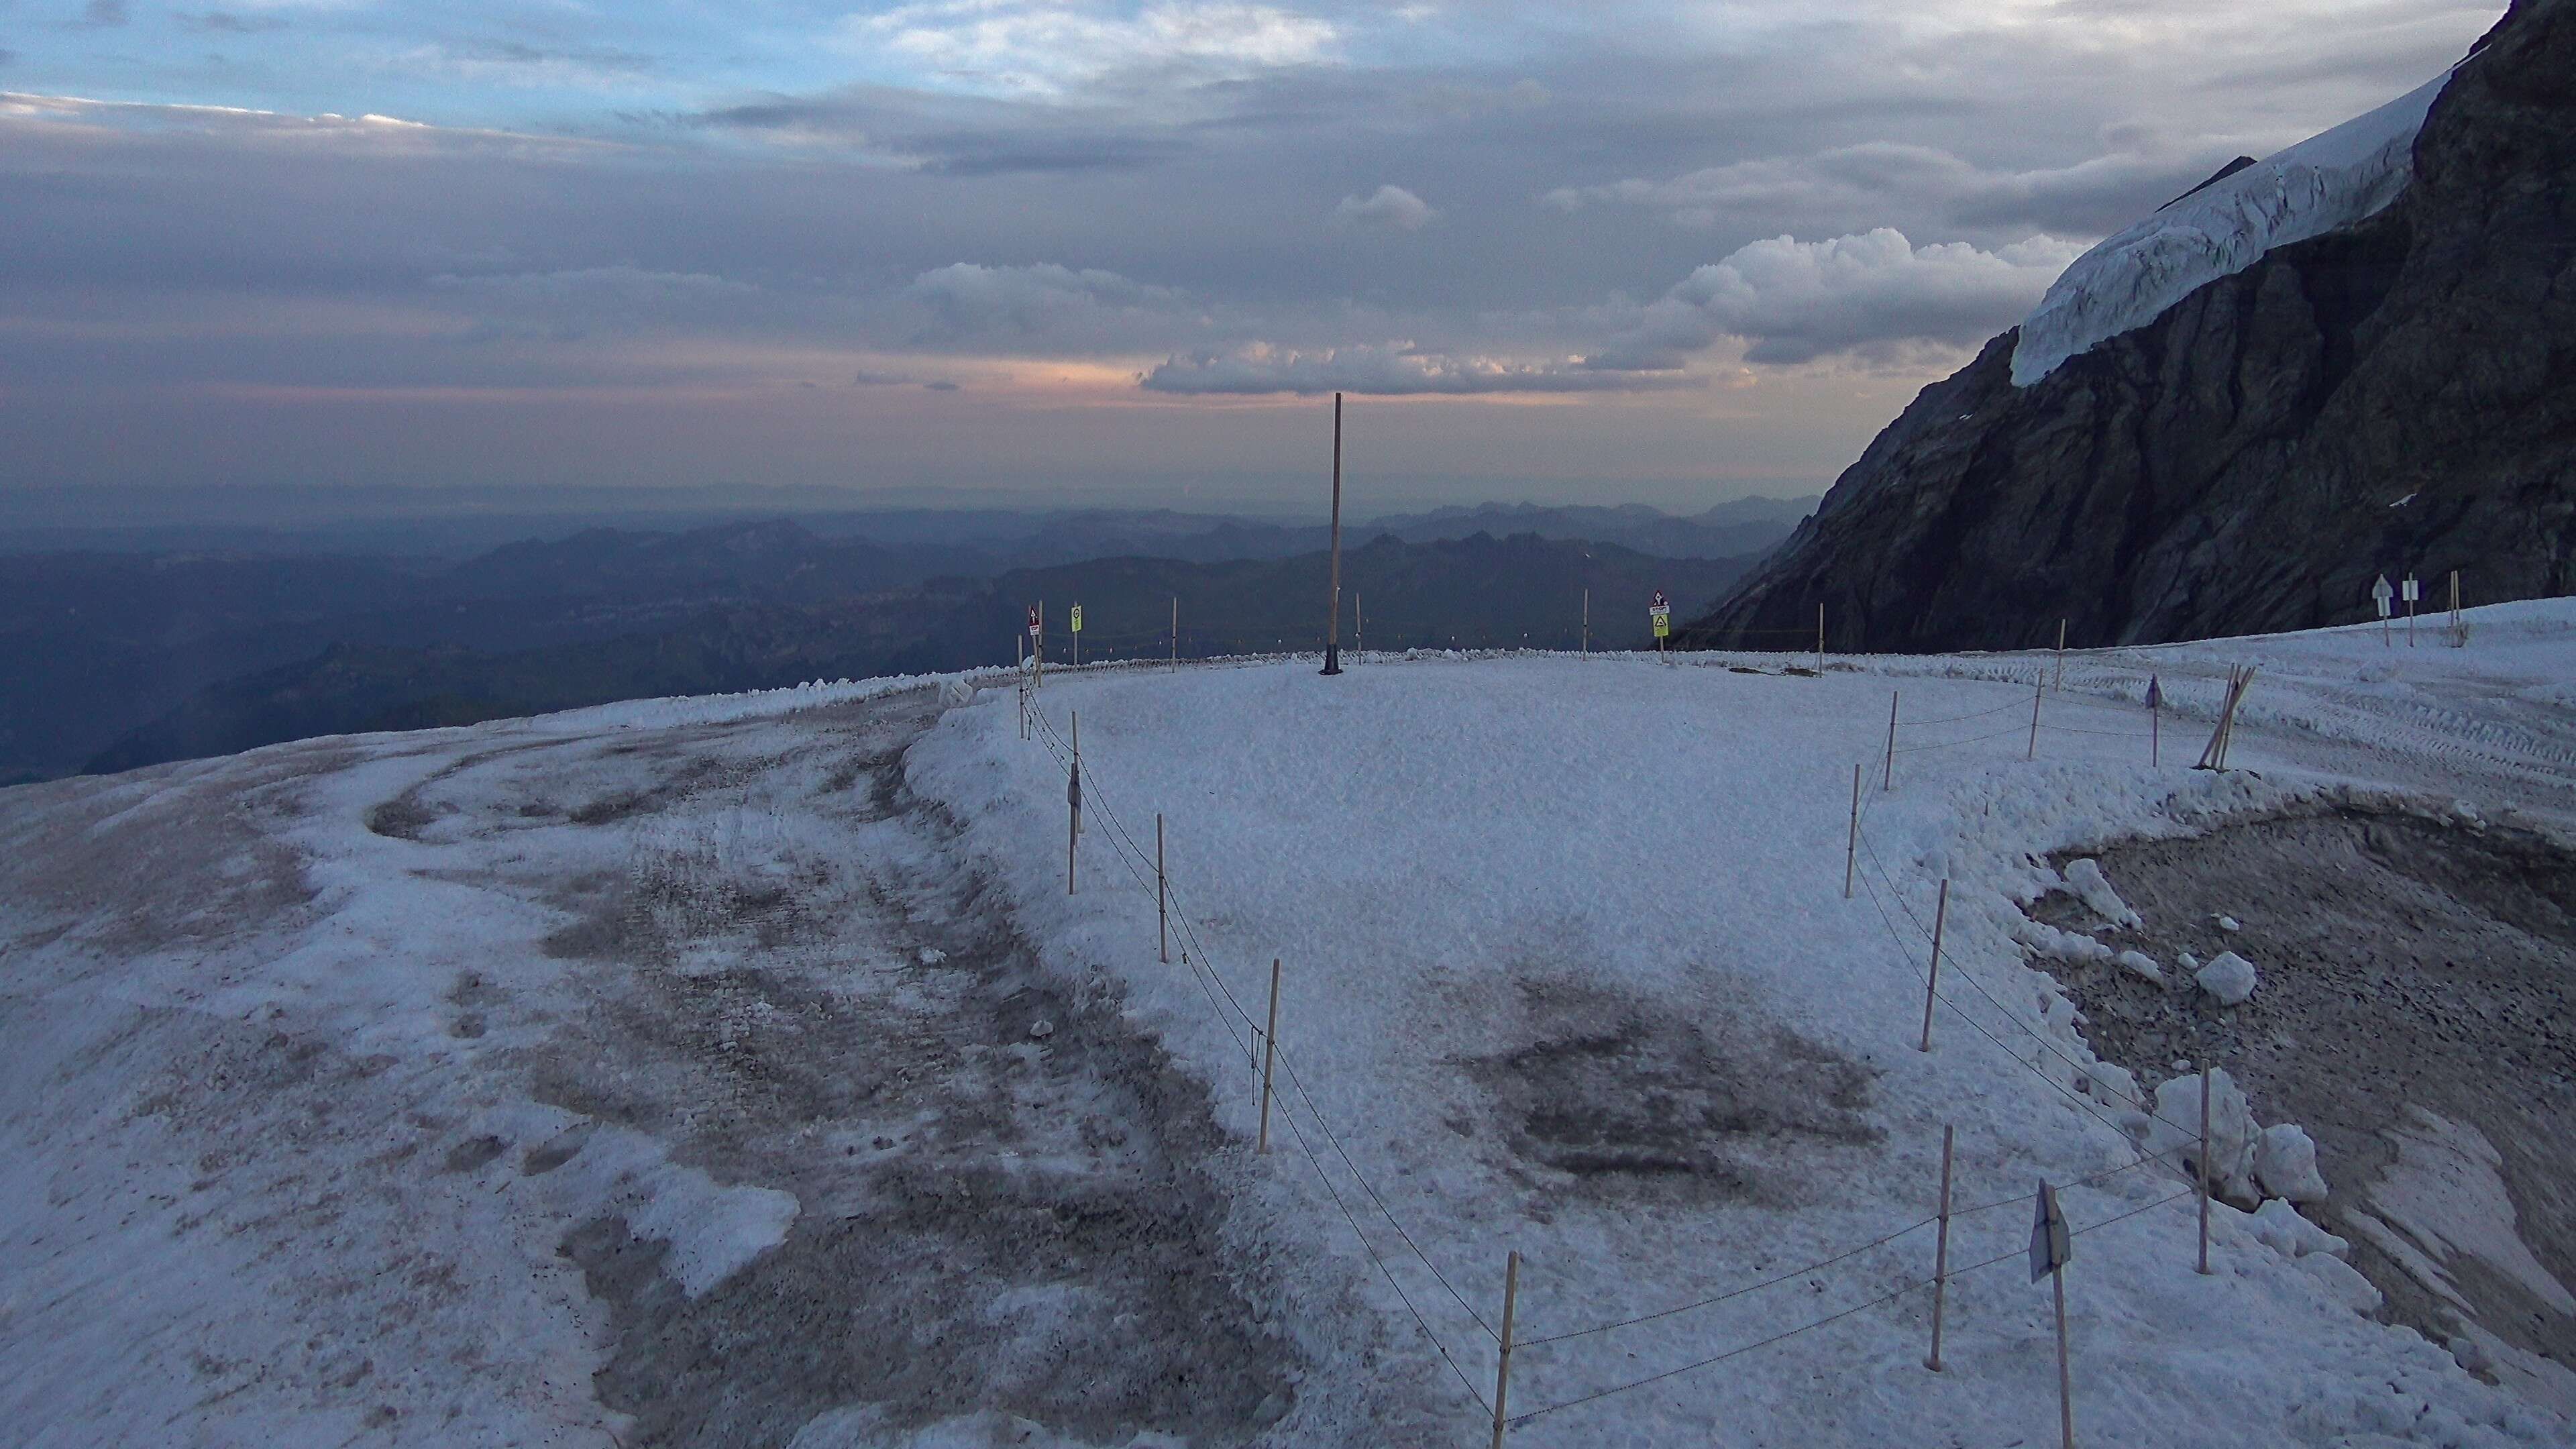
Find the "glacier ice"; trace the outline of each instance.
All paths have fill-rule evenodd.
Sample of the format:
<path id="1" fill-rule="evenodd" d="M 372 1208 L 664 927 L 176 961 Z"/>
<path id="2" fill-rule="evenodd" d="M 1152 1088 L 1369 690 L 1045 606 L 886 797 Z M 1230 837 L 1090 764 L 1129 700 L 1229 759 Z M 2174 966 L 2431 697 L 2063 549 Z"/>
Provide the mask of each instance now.
<path id="1" fill-rule="evenodd" d="M 2022 324 L 2010 367 L 2013 385 L 2025 388 L 2104 340 L 2145 324 L 2209 282 L 2248 268 L 2270 250 L 2360 221 L 2392 203 L 2411 178 L 2413 144 L 2432 103 L 2450 78 L 2447 72 L 2403 96 L 2178 199 L 2084 253 L 2061 274 Z"/>

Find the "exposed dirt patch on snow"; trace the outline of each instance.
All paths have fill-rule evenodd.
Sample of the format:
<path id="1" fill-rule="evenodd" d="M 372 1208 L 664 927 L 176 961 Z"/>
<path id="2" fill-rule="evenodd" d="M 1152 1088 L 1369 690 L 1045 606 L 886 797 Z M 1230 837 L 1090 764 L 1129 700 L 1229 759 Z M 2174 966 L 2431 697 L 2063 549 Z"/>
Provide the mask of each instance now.
<path id="1" fill-rule="evenodd" d="M 2536 1361 L 2487 1364 L 2488 1371 L 2555 1400 L 2576 1387 L 2576 1325 L 2567 1290 L 2576 1277 L 2576 1029 L 2576 856 L 2534 832 L 2343 808 L 2233 824 L 2194 839 L 2136 842 L 2097 853 L 2107 876 L 2145 920 L 2141 929 L 2101 931 L 2106 944 L 2143 951 L 2168 967 L 2161 985 L 2113 965 L 2045 961 L 2080 1003 L 2096 1051 L 2132 1069 L 2151 1088 L 2183 1060 L 2224 1065 L 2244 1087 L 2260 1120 L 2298 1122 L 2312 1134 L 2331 1197 L 2314 1215 L 2355 1244 L 2354 1260 L 2389 1296 L 2389 1315 L 2444 1340 L 2471 1323 Z M 2230 950 L 2254 962 L 2261 982 L 2248 1002 L 2228 1009 L 2194 989 L 2183 955 L 2205 962 Z M 2072 931 L 2105 924 L 2071 897 L 2053 894 L 2032 908 L 2036 918 Z"/>
<path id="2" fill-rule="evenodd" d="M 1235 1164 L 1198 1088 L 1100 992 L 1077 997 L 1041 971 L 983 882 L 939 855 L 947 824 L 921 802 L 878 798 L 932 704 L 927 698 L 879 704 L 809 758 L 775 765 L 740 803 L 730 773 L 694 771 L 695 788 L 618 817 L 635 838 L 634 867 L 574 893 L 583 920 L 549 938 L 546 949 L 594 974 L 593 1007 L 523 1059 L 540 1101 L 672 1144 L 672 1156 L 714 1179 L 792 1194 L 799 1207 L 782 1240 L 699 1293 L 673 1268 L 671 1244 L 614 1214 L 579 1225 L 561 1247 L 610 1314 L 610 1348 L 595 1385 L 602 1402 L 634 1418 L 636 1444 L 783 1445 L 816 1416 L 866 1406 L 871 1425 L 898 1439 L 970 1409 L 1000 1409 L 1073 1440 L 1116 1443 L 1145 1430 L 1213 1446 L 1241 1442 L 1291 1411 L 1299 1360 L 1271 1313 L 1277 1290 L 1222 1234 Z M 856 865 L 774 826 L 771 803 L 841 795 L 863 822 L 896 812 L 887 849 Z M 524 1171 L 553 1171 L 585 1150 L 580 1139 L 529 1145 Z"/>
<path id="3" fill-rule="evenodd" d="M 1723 1018 L 1696 1024 L 1592 988 L 1547 983 L 1524 985 L 1523 1008 L 1538 1039 L 1513 1050 L 1472 1061 L 1468 1070 L 1488 1089 L 1515 1157 L 1532 1166 L 1570 1175 L 1596 1192 L 1681 1191 L 1691 1195 L 1781 1203 L 1793 1201 L 1792 1174 L 1775 1171 L 1774 1148 L 1796 1139 L 1858 1145 L 1878 1138 L 1860 1113 L 1869 1101 L 1869 1072 L 1789 1030 Z"/>

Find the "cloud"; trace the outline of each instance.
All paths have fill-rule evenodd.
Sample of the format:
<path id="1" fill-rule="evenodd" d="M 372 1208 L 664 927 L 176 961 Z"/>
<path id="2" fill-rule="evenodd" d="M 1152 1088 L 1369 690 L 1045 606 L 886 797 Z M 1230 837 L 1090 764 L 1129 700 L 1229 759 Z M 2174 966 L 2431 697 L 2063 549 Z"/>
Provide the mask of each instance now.
<path id="1" fill-rule="evenodd" d="M 1336 220 L 1345 224 L 1380 226 L 1407 231 L 1419 230 L 1439 213 L 1410 190 L 1385 183 L 1366 199 L 1351 194 L 1342 198 L 1335 211 Z"/>
<path id="2" fill-rule="evenodd" d="M 882 387 L 905 386 L 940 392 L 952 392 L 961 390 L 961 384 L 946 378 L 928 378 L 913 374 L 863 369 L 854 374 L 853 385 L 861 387 Z"/>
<path id="3" fill-rule="evenodd" d="M 129 21 L 127 0 L 88 0 L 80 19 L 70 23 L 76 28 L 112 28 L 125 26 Z"/>
<path id="4" fill-rule="evenodd" d="M 1048 3 L 1044 0 L 930 0 L 844 21 L 842 40 L 873 59 L 891 54 L 943 79 L 998 93 L 1050 96 L 1116 76 L 1183 76 L 1204 81 L 1237 78 L 1271 68 L 1311 64 L 1326 58 L 1339 33 L 1329 21 L 1264 4 L 1227 0 L 1159 0 L 1126 17 L 1098 3 Z"/>
<path id="5" fill-rule="evenodd" d="M 1731 227 L 1766 218 L 1938 216 L 1958 226 L 2041 226 L 2104 235 L 2134 219 L 2141 198 L 2191 184 L 2226 157 L 2202 139 L 2176 146 L 2148 128 L 2126 126 L 2103 138 L 2117 149 L 2062 167 L 2009 171 L 1985 170 L 1944 149 L 1905 142 L 1873 141 L 1796 157 L 1767 157 L 1703 168 L 1659 182 L 1633 178 L 1602 185 L 1556 188 L 1540 197 L 1542 204 L 1569 214 L 1597 206 L 1627 206 L 1656 211 L 1676 225 L 1695 228 Z"/>
<path id="6" fill-rule="evenodd" d="M 1679 375 L 1593 370 L 1574 359 L 1533 362 L 1425 351 L 1402 343 L 1302 350 L 1255 343 L 1227 352 L 1209 351 L 1171 357 L 1139 377 L 1142 388 L 1166 393 L 1246 395 L 1340 391 L 1385 395 L 1456 395 L 1669 390 L 1703 385 L 1699 379 Z"/>
<path id="7" fill-rule="evenodd" d="M 1111 271 L 1073 268 L 1051 263 L 1022 266 L 994 266 L 960 262 L 922 273 L 906 288 L 906 296 L 927 306 L 935 316 L 935 332 L 952 338 L 996 333 L 1034 335 L 1078 323 L 1093 323 L 1118 313 L 1169 309 L 1182 300 L 1175 290 L 1138 283 Z"/>
<path id="8" fill-rule="evenodd" d="M 1900 231 L 1881 227 L 1865 234 L 1802 243 L 1787 235 L 1746 245 L 1719 262 L 1700 267 L 1634 316 L 1588 365 L 1608 369 L 1671 368 L 1727 336 L 1746 340 L 1748 362 L 1797 364 L 1835 353 L 1925 342 L 1967 347 L 2019 321 L 2081 247 L 2042 235 L 1989 252 L 1961 242 L 1914 247 Z"/>
<path id="9" fill-rule="evenodd" d="M 212 10 L 199 13 L 174 12 L 172 18 L 183 28 L 199 33 L 244 35 L 282 30 L 289 24 L 283 17 L 274 15 L 245 16 L 221 10 Z"/>
<path id="10" fill-rule="evenodd" d="M 573 340 L 601 332 L 629 333 L 672 324 L 718 322 L 760 296 L 759 287 L 710 274 L 652 270 L 623 264 L 552 271 L 478 275 L 442 274 L 429 279 L 433 290 L 462 300 L 485 320 L 481 335 Z"/>

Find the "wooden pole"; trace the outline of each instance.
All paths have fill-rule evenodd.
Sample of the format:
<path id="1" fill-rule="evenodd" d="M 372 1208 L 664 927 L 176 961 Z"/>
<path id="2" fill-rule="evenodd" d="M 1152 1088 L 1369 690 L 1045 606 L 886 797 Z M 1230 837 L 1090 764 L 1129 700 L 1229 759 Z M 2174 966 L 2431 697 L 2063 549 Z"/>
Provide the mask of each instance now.
<path id="1" fill-rule="evenodd" d="M 1170 641 L 1172 666 L 1176 669 L 1178 657 L 1177 653 L 1178 643 L 1177 620 L 1177 595 L 1171 597 L 1171 626 Z"/>
<path id="2" fill-rule="evenodd" d="M 1931 1346 L 1925 1366 L 1932 1371 L 1942 1372 L 1941 1346 L 1946 1294 L 1948 1244 L 1952 1195 L 1953 1127 L 1945 1124 L 1942 1149 Z"/>
<path id="3" fill-rule="evenodd" d="M 1038 612 L 1039 621 L 1036 634 L 1032 638 L 1031 644 L 1034 660 L 1036 682 L 1042 685 L 1043 677 L 1043 621 L 1045 614 L 1045 601 L 1041 599 Z"/>
<path id="4" fill-rule="evenodd" d="M 1338 660 L 1338 609 L 1340 586 L 1341 548 L 1340 543 L 1342 421 L 1343 397 L 1338 391 L 1335 396 L 1333 436 L 1330 591 L 1328 605 L 1328 633 L 1322 675 L 1336 675 L 1341 672 Z"/>
<path id="5" fill-rule="evenodd" d="M 1079 667 L 1080 630 L 1069 623 L 1070 649 L 1070 664 L 1075 667 Z M 1078 616 L 1080 606 L 1078 602 L 1072 607 Z"/>
<path id="6" fill-rule="evenodd" d="M 1826 631 L 1826 604 L 1820 600 L 1818 608 L 1816 672 L 1820 678 L 1824 668 L 1824 662 Z"/>
<path id="7" fill-rule="evenodd" d="M 1355 586 L 1354 591 L 1354 642 L 1355 652 L 1364 652 L 1364 595 L 1362 590 Z"/>
<path id="8" fill-rule="evenodd" d="M 1265 1030 L 1257 1150 L 1262 1153 L 1268 1152 L 1269 1124 L 1273 1091 L 1273 1076 L 1281 981 L 1281 961 L 1274 957 L 1270 988 L 1270 997 L 1267 1026 Z"/>
<path id="9" fill-rule="evenodd" d="M 2029 735 L 2029 742 L 2026 759 L 2035 760 L 2036 737 L 2040 722 L 2041 701 L 2043 690 L 2041 683 L 2035 679 L 2034 688 L 2033 714 Z"/>
<path id="10" fill-rule="evenodd" d="M 1582 591 L 1581 630 L 1581 652 L 1588 654 L 1588 587 Z"/>
<path id="11" fill-rule="evenodd" d="M 2063 1282 L 2064 1266 L 2061 1262 L 2052 1272 L 2056 1316 L 2058 1365 L 2061 1396 L 2061 1431 L 2062 1449 L 2074 1449 L 2075 1443 L 2073 1422 L 2067 1322 Z"/>
<path id="12" fill-rule="evenodd" d="M 2197 1270 L 2201 1275 L 2209 1275 L 2208 1250 L 2211 1167 L 2209 1145 L 2211 1094 L 2211 1069 L 2204 1061 L 2200 1074 L 2201 1079 L 2199 1137 L 2197 1171 L 2199 1234 Z"/>
<path id="13" fill-rule="evenodd" d="M 1930 966 L 1927 976 L 1927 986 L 1922 1033 L 1919 1050 L 1925 1052 L 1930 1051 L 1930 1040 L 1936 994 L 1937 976 L 1941 955 L 1946 916 L 1946 905 L 1949 883 L 1946 878 L 1940 884 Z"/>
<path id="14" fill-rule="evenodd" d="M 1494 1398 L 1491 1449 L 1501 1449 L 1507 1428 L 1507 1407 L 1508 1385 L 1512 1354 L 1518 1271 L 1520 1256 L 1515 1249 L 1507 1255 L 1506 1284 L 1500 1332 L 1496 1390 Z"/>
<path id="15" fill-rule="evenodd" d="M 2055 671 L 2055 681 L 2050 688 L 2052 692 L 2062 692 L 2064 656 L 2065 652 L 2068 621 L 2062 617 L 2056 652 Z"/>
<path id="16" fill-rule="evenodd" d="M 1164 815 L 1157 811 L 1156 822 L 1157 851 L 1156 856 L 1159 954 L 1161 962 L 1168 964 L 1170 960 L 1168 933 L 1168 897 L 1165 858 L 1165 838 Z"/>
<path id="17" fill-rule="evenodd" d="M 1078 712 L 1069 712 L 1069 744 L 1076 770 L 1078 773 L 1080 762 Z M 1077 835 L 1083 833 L 1083 824 L 1078 803 L 1074 808 L 1074 830 Z"/>
<path id="18" fill-rule="evenodd" d="M 2160 767 L 2160 702 L 2151 708 L 2151 767 Z"/>
<path id="19" fill-rule="evenodd" d="M 1860 804 L 1862 766 L 1856 762 L 1853 768 L 1853 784 L 1849 839 L 1847 845 L 1847 863 L 1844 899 L 1852 898 L 1856 860 Z"/>
<path id="20" fill-rule="evenodd" d="M 1890 713 L 1882 787 L 1883 792 L 1892 788 L 1892 766 L 1896 739 L 1899 693 L 1892 690 Z"/>

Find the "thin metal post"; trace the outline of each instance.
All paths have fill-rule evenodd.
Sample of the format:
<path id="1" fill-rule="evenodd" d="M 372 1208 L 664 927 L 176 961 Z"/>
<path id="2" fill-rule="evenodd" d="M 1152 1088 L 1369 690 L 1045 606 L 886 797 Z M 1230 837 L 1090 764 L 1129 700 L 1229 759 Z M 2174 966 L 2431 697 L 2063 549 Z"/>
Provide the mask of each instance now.
<path id="1" fill-rule="evenodd" d="M 1882 786 L 1883 792 L 1892 788 L 1892 767 L 1897 728 L 1899 692 L 1892 691 L 1889 724 Z"/>
<path id="2" fill-rule="evenodd" d="M 1338 611 L 1341 571 L 1340 513 L 1341 509 L 1342 393 L 1335 394 L 1333 439 L 1330 589 L 1328 603 L 1328 630 L 1324 664 L 1321 673 L 1328 676 L 1341 674 L 1338 658 Z"/>
<path id="3" fill-rule="evenodd" d="M 1938 974 L 1946 919 L 1946 905 L 1949 883 L 1946 877 L 1941 883 L 1937 907 L 1930 966 L 1927 976 L 1927 986 L 1920 1051 L 1929 1052 Z"/>
<path id="4" fill-rule="evenodd" d="M 2205 1061 L 2201 1067 L 2200 1117 L 2197 1172 L 2199 1233 L 2197 1272 L 2204 1275 L 2211 1273 L 2208 1261 L 2208 1244 L 2210 1209 L 2211 1154 L 2209 1148 L 2209 1124 L 2211 1100 L 2211 1069 Z"/>
<path id="5" fill-rule="evenodd" d="M 1581 631 L 1581 652 L 1588 654 L 1589 650 L 1588 609 L 1588 587 L 1582 590 Z"/>
<path id="6" fill-rule="evenodd" d="M 2062 691 L 2064 661 L 2068 621 L 2062 617 L 2056 652 L 2055 671 L 2055 681 L 2051 687 L 2051 692 Z"/>
<path id="7" fill-rule="evenodd" d="M 1274 957 L 1267 1026 L 1265 1032 L 1257 1151 L 1264 1153 L 1268 1151 L 1269 1123 L 1273 1091 L 1273 1076 L 1281 978 L 1281 961 Z"/>
<path id="8" fill-rule="evenodd" d="M 1954 1127 L 1945 1124 L 1942 1149 L 1931 1346 L 1925 1366 L 1936 1373 L 1942 1371 L 1941 1348 L 1947 1277 L 1947 1252 L 1950 1223 Z"/>
<path id="9" fill-rule="evenodd" d="M 2040 714 L 2043 686 L 2041 682 L 2035 679 L 2032 721 L 2029 733 L 2029 744 L 2026 759 L 2035 760 L 2036 737 L 2040 722 Z"/>
<path id="10" fill-rule="evenodd" d="M 1859 821 L 1862 765 L 1855 763 L 1853 770 L 1853 787 L 1845 887 L 1843 897 L 1848 900 L 1852 897 L 1855 872 Z"/>
<path id="11" fill-rule="evenodd" d="M 2068 1344 L 2068 1334 L 2063 1282 L 2065 1269 L 2061 1262 L 2052 1272 L 2057 1328 L 2058 1367 L 2061 1395 L 2061 1427 L 2062 1449 L 2075 1449 Z"/>
<path id="12" fill-rule="evenodd" d="M 1816 672 L 1820 678 L 1824 668 L 1824 661 L 1826 630 L 1826 604 L 1820 600 L 1818 608 Z"/>
<path id="13" fill-rule="evenodd" d="M 1170 636 L 1171 656 L 1171 664 L 1176 670 L 1178 659 L 1177 595 L 1171 597 L 1171 632 Z"/>
<path id="14" fill-rule="evenodd" d="M 1161 962 L 1167 964 L 1170 960 L 1168 933 L 1168 897 L 1165 858 L 1165 840 L 1164 817 L 1160 811 L 1156 814 L 1156 834 L 1157 848 L 1156 857 L 1159 954 Z"/>
<path id="15" fill-rule="evenodd" d="M 1504 1304 L 1500 1330 L 1496 1389 L 1494 1398 L 1491 1449 L 1502 1449 L 1508 1421 L 1507 1410 L 1508 1384 L 1513 1347 L 1514 1320 L 1516 1307 L 1517 1279 L 1520 1254 L 1515 1250 L 1508 1253 Z"/>

